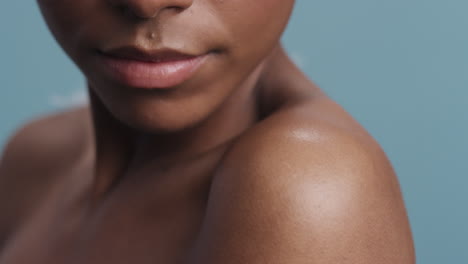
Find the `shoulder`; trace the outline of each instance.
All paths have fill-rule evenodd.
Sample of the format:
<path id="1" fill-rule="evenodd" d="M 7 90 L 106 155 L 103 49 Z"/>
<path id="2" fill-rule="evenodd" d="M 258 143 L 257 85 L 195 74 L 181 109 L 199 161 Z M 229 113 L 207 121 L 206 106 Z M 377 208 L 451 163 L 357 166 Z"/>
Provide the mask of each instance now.
<path id="1" fill-rule="evenodd" d="M 24 125 L 12 136 L 6 145 L 0 160 L 0 242 L 17 223 L 19 219 L 24 219 L 25 215 L 42 196 L 43 192 L 53 183 L 58 171 L 63 170 L 70 166 L 82 151 L 85 141 L 84 137 L 87 125 L 87 109 L 80 108 L 39 118 Z"/>
<path id="2" fill-rule="evenodd" d="M 52 114 L 35 119 L 27 123 L 16 131 L 7 143 L 2 155 L 0 165 L 2 168 L 13 163 L 17 164 L 27 162 L 29 165 L 49 163 L 45 161 L 60 157 L 66 158 L 68 152 L 72 154 L 79 151 L 86 139 L 87 129 L 89 125 L 87 108 L 78 108 L 63 112 Z"/>
<path id="3" fill-rule="evenodd" d="M 329 177 L 338 173 L 342 170 L 347 170 L 347 174 L 339 177 L 342 181 L 347 177 L 363 177 L 367 174 L 371 177 L 376 177 L 375 169 L 379 169 L 378 177 L 395 178 L 392 168 L 384 152 L 372 137 L 351 117 L 332 101 L 327 98 L 321 98 L 314 101 L 296 105 L 274 114 L 254 127 L 243 135 L 239 139 L 226 154 L 221 167 L 223 171 L 230 168 L 241 168 L 261 172 L 265 175 L 265 170 L 283 170 L 288 175 L 302 176 L 304 180 L 315 180 L 322 175 Z M 228 176 L 223 177 L 224 173 L 220 173 L 220 178 L 228 178 Z M 303 173 L 291 171 L 303 169 Z M 272 177 L 268 177 L 268 181 L 273 181 Z M 251 175 L 252 180 L 258 178 Z"/>
<path id="4" fill-rule="evenodd" d="M 413 263 L 413 254 L 411 233 L 397 179 L 385 155 L 375 141 L 347 116 L 328 116 L 324 113 L 316 113 L 314 107 L 322 103 L 327 104 L 333 102 L 314 102 L 314 106 L 306 104 L 294 107 L 272 116 L 244 135 L 227 154 L 214 180 L 208 206 L 206 221 L 199 239 L 197 258 L 210 263 L 231 258 L 233 263 L 239 263 L 241 259 L 248 259 L 244 263 L 401 263 Z"/>

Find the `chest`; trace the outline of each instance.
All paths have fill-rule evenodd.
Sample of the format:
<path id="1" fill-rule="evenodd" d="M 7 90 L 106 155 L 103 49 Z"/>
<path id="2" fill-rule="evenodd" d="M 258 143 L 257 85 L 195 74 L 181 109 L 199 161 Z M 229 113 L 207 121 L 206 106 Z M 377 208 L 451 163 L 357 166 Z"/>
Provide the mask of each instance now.
<path id="1" fill-rule="evenodd" d="M 86 192 L 79 192 L 69 188 L 58 188 L 49 195 L 9 240 L 0 257 L 0 264 L 32 263 L 37 264 L 72 264 L 85 263 L 89 264 L 126 263 L 144 264 L 149 263 L 172 264 L 184 263 L 185 257 L 193 246 L 201 226 L 205 210 L 211 177 L 210 171 L 199 171 L 195 173 L 179 174 L 176 181 L 173 175 L 164 175 L 168 180 L 161 180 L 157 183 L 149 180 L 130 181 L 116 188 L 98 203 L 90 206 Z"/>

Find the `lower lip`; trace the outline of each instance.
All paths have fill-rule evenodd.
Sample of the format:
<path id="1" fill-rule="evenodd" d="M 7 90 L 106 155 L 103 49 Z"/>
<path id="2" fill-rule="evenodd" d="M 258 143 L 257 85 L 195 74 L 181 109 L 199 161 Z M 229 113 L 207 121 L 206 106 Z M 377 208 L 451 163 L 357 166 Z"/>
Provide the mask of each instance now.
<path id="1" fill-rule="evenodd" d="M 148 89 L 165 89 L 174 87 L 188 80 L 194 75 L 196 71 L 203 63 L 208 55 L 199 56 L 186 59 L 162 62 L 147 62 L 134 60 L 124 59 L 103 55 L 102 58 L 105 71 L 111 78 L 128 86 L 132 87 Z"/>

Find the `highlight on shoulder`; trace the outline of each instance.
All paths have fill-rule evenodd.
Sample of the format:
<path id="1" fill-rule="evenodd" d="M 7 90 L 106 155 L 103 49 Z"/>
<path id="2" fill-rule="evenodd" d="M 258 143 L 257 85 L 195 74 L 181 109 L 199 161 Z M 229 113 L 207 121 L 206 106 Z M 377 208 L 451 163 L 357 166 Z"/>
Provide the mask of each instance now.
<path id="1" fill-rule="evenodd" d="M 412 236 L 397 178 L 386 156 L 377 144 L 364 132 L 355 127 L 344 128 L 329 121 L 339 117 L 315 117 L 309 106 L 303 105 L 278 114 L 247 133 L 227 153 L 215 176 L 210 195 L 205 221 L 192 256 L 195 261 L 190 263 L 218 263 L 229 258 L 229 263 L 241 263 L 244 258 L 256 263 L 393 263 L 412 264 L 415 260 Z M 321 102 L 329 107 L 331 102 Z"/>

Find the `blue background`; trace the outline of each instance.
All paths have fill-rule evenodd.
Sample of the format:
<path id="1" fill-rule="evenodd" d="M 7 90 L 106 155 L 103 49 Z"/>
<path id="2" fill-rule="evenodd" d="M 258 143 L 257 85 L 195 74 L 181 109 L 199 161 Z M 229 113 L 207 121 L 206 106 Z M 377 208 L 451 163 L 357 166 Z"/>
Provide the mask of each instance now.
<path id="1" fill-rule="evenodd" d="M 335 0 L 319 1 L 299 0 L 291 22 L 283 38 L 286 48 L 306 73 L 368 129 L 384 148 L 398 173 L 409 214 L 416 245 L 418 263 L 432 264 L 449 263 L 468 263 L 468 43 L 468 0 L 394 0 L 390 1 L 362 0 Z M 55 43 L 45 26 L 35 3 L 21 0 L 4 2 L 0 11 L 0 84 L 0 148 L 19 125 L 37 115 L 64 108 L 83 100 L 85 83 L 82 76 Z"/>

